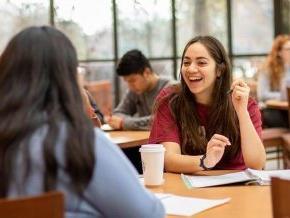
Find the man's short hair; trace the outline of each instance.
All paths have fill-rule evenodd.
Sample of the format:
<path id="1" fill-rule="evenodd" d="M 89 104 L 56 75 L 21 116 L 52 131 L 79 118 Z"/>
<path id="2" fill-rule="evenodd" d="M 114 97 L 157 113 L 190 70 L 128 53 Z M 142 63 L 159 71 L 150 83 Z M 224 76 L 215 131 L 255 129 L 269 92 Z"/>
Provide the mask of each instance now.
<path id="1" fill-rule="evenodd" d="M 149 61 L 143 54 L 140 50 L 135 49 L 129 51 L 123 55 L 118 64 L 116 71 L 118 76 L 127 76 L 133 74 L 143 74 L 144 71 L 146 67 L 152 70 L 152 68 L 149 62 Z"/>

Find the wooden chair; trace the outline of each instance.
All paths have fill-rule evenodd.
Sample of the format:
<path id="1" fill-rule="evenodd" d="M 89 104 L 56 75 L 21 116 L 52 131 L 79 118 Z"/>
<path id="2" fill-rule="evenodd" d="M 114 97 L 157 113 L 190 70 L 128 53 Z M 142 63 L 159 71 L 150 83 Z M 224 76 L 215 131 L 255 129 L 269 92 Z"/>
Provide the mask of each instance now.
<path id="1" fill-rule="evenodd" d="M 284 128 L 267 128 L 262 130 L 262 136 L 261 136 L 265 149 L 270 148 L 274 148 L 274 151 L 268 151 L 267 154 L 274 152 L 278 153 L 277 154 L 276 158 L 278 162 L 278 168 L 280 168 L 280 151 L 284 144 L 283 135 L 288 132 L 288 129 Z M 269 160 L 274 158 L 267 158 Z"/>
<path id="2" fill-rule="evenodd" d="M 276 218 L 290 218 L 290 209 L 289 205 L 290 199 L 290 180 L 286 180 L 274 177 L 274 178 L 271 179 L 271 191 L 272 199 L 273 213 L 273 217 Z"/>
<path id="3" fill-rule="evenodd" d="M 110 81 L 108 80 L 104 80 L 100 81 L 94 81 L 88 82 L 85 86 L 85 87 L 90 93 L 93 97 L 97 104 L 101 112 L 105 115 L 111 115 L 112 109 L 112 103 L 113 105 L 112 96 L 112 85 Z"/>
<path id="4" fill-rule="evenodd" d="M 64 218 L 64 197 L 62 193 L 58 192 L 51 192 L 32 197 L 24 197 L 13 199 L 0 199 L 0 217 L 3 218 Z"/>
<path id="5" fill-rule="evenodd" d="M 284 134 L 282 138 L 283 138 L 283 145 L 282 149 L 283 157 L 283 165 L 284 169 L 290 169 L 290 133 L 286 133 L 288 134 Z"/>
<path id="6" fill-rule="evenodd" d="M 270 147 L 276 147 L 277 156 L 278 160 L 278 168 L 280 168 L 280 150 L 282 150 L 282 155 L 284 168 L 290 168 L 290 136 L 289 129 L 285 128 L 267 128 L 262 131 L 262 140 L 265 147 L 265 148 Z M 287 96 L 288 104 L 290 104 L 290 87 L 287 87 Z M 290 113 L 290 109 L 288 106 L 288 116 L 289 128 L 290 126 L 290 121 L 289 123 Z"/>
<path id="7" fill-rule="evenodd" d="M 290 169 L 290 133 L 286 133 L 288 134 L 284 134 L 282 138 L 283 138 L 283 146 L 282 150 L 283 154 L 283 164 L 285 169 Z M 288 104 L 289 106 L 290 104 L 290 87 L 287 87 L 287 92 Z M 290 109 L 288 105 L 288 116 L 289 126 L 290 128 Z"/>

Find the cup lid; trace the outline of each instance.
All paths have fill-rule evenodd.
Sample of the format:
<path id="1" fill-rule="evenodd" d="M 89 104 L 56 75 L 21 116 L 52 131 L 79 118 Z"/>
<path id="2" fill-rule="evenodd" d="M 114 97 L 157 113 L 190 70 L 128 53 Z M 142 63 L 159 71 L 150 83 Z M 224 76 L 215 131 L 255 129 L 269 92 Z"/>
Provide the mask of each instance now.
<path id="1" fill-rule="evenodd" d="M 159 148 L 164 146 L 161 144 L 144 144 L 140 146 L 143 148 L 154 148 L 158 147 Z"/>
<path id="2" fill-rule="evenodd" d="M 165 148 L 163 147 L 158 146 L 158 147 L 153 148 L 155 147 L 143 147 L 139 148 L 139 152 L 164 152 L 165 150 Z"/>

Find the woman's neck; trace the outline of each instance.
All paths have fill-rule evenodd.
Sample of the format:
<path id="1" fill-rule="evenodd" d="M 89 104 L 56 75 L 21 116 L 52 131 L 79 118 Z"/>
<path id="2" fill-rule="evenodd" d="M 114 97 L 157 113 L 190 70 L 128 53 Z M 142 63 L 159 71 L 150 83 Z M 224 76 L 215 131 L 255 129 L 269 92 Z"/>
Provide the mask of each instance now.
<path id="1" fill-rule="evenodd" d="M 210 106 L 212 102 L 212 98 L 210 94 L 209 96 L 207 93 L 201 93 L 197 95 L 195 95 L 196 102 L 199 104 Z"/>

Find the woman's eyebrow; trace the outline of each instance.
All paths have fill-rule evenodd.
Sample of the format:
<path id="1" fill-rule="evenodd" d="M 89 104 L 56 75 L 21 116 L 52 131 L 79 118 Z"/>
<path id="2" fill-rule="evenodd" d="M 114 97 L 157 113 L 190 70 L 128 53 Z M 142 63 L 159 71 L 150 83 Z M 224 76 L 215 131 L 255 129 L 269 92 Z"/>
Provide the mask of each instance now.
<path id="1" fill-rule="evenodd" d="M 201 57 L 196 57 L 197 60 L 203 59 L 207 60 L 209 59 L 203 56 L 199 56 Z"/>
<path id="2" fill-rule="evenodd" d="M 200 60 L 200 59 L 204 59 L 208 60 L 209 59 L 203 56 L 198 56 L 200 57 L 196 57 L 195 59 Z M 185 56 L 184 59 L 191 60 L 191 58 L 187 56 Z"/>

